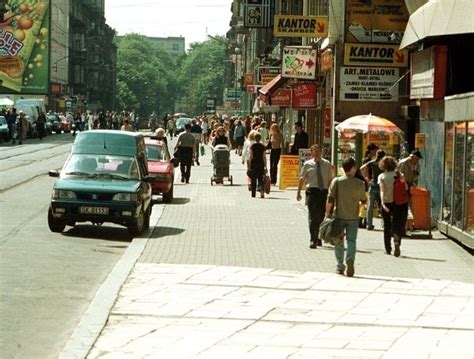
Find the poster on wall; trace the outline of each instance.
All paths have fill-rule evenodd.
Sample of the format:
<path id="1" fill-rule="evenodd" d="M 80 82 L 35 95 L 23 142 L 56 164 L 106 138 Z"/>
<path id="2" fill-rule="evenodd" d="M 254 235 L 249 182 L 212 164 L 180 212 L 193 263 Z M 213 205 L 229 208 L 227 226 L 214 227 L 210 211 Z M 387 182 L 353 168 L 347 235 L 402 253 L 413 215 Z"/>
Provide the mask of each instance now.
<path id="1" fill-rule="evenodd" d="M 399 68 L 385 68 L 379 67 L 375 68 L 363 67 L 341 67 L 341 82 L 339 97 L 339 101 L 359 101 L 398 102 L 399 87 L 398 89 Z"/>
<path id="2" fill-rule="evenodd" d="M 12 94 L 47 94 L 49 89 L 49 81 L 48 77 L 49 67 L 49 22 L 50 0 L 31 0 L 23 2 L 14 0 L 0 1 L 0 18 L 4 21 L 0 22 L 0 92 Z"/>
<path id="3" fill-rule="evenodd" d="M 404 0 L 373 0 L 369 1 L 355 0 L 347 0 L 346 3 L 346 42 L 377 43 L 386 43 L 399 44 L 403 36 L 409 16 Z"/>

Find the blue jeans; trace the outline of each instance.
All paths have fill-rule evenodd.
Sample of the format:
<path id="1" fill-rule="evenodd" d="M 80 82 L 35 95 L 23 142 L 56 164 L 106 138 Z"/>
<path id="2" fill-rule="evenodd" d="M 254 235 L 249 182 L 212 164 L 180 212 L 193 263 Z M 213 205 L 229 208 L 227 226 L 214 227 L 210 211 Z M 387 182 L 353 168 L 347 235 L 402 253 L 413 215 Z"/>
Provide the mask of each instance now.
<path id="1" fill-rule="evenodd" d="M 358 219 L 352 220 L 347 220 L 338 218 L 338 220 L 345 233 L 347 245 L 346 254 L 346 261 L 351 258 L 355 264 L 356 245 L 356 241 L 357 237 L 359 220 Z M 343 271 L 345 270 L 344 259 L 344 241 L 339 241 L 335 247 L 335 255 L 337 263 L 337 269 Z"/>
<path id="2" fill-rule="evenodd" d="M 376 184 L 371 183 L 369 189 L 369 202 L 367 210 L 366 223 L 367 221 L 367 227 L 372 227 L 373 225 L 373 211 L 375 202 L 377 202 L 379 208 L 381 207 L 380 200 L 380 190 L 378 185 Z"/>

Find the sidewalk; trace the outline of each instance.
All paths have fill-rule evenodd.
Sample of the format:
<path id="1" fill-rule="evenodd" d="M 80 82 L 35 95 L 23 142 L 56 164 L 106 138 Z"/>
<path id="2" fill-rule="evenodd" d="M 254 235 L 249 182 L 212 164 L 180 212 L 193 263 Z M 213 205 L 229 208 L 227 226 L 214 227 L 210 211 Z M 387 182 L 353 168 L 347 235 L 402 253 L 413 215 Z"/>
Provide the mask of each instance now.
<path id="1" fill-rule="evenodd" d="M 190 185 L 181 184 L 176 175 L 175 200 L 171 205 L 158 205 L 154 212 L 155 230 L 147 236 L 134 239 L 125 259 L 118 264 L 101 289 L 62 354 L 63 358 L 84 357 L 90 347 L 89 358 L 305 358 L 473 358 L 474 352 L 474 298 L 473 257 L 435 231 L 433 240 L 403 240 L 401 258 L 384 255 L 381 225 L 376 222 L 377 231 L 359 230 L 355 278 L 336 275 L 333 249 L 327 246 L 310 251 L 305 204 L 296 202 L 294 190 L 280 191 L 273 187 L 268 199 L 251 198 L 246 186 L 245 171 L 238 158 L 233 155 L 231 170 L 235 185 L 210 186 L 212 169 L 208 150 L 199 167 L 193 167 Z"/>

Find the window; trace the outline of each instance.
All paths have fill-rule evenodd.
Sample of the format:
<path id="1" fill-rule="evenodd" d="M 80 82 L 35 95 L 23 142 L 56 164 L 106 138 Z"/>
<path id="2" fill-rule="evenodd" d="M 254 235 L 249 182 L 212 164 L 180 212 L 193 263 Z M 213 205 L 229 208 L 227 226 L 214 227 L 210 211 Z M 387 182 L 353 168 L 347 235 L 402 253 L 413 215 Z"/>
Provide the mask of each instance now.
<path id="1" fill-rule="evenodd" d="M 172 50 L 177 51 L 179 50 L 179 44 L 172 44 Z"/>

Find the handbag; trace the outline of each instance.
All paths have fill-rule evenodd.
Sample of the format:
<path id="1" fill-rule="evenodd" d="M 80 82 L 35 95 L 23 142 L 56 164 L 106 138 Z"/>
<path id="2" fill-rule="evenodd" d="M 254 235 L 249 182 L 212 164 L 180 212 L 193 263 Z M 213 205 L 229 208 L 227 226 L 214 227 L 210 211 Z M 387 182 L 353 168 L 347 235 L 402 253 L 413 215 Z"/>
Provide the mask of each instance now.
<path id="1" fill-rule="evenodd" d="M 332 245 L 336 245 L 342 240 L 343 230 L 338 219 L 335 217 L 325 217 L 320 225 L 319 230 L 319 236 L 324 242 Z"/>
<path id="2" fill-rule="evenodd" d="M 271 186 L 271 181 L 270 176 L 266 175 L 265 174 L 264 181 L 264 192 L 267 194 L 271 193 L 270 192 Z"/>

